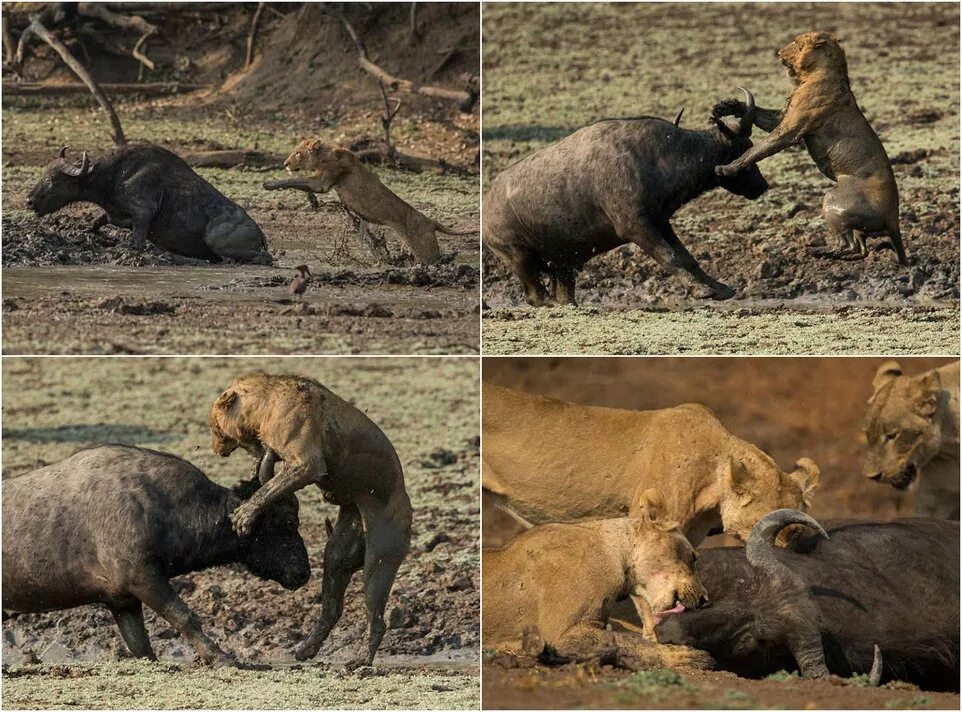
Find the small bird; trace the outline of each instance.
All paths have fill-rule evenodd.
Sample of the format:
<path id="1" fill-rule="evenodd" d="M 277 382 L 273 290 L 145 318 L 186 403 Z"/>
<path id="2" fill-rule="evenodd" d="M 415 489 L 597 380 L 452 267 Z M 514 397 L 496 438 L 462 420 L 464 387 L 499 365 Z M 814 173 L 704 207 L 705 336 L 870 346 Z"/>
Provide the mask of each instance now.
<path id="1" fill-rule="evenodd" d="M 310 280 L 312 276 L 307 265 L 300 265 L 295 268 L 295 276 L 290 285 L 289 290 L 292 295 L 299 296 L 305 292 Z"/>

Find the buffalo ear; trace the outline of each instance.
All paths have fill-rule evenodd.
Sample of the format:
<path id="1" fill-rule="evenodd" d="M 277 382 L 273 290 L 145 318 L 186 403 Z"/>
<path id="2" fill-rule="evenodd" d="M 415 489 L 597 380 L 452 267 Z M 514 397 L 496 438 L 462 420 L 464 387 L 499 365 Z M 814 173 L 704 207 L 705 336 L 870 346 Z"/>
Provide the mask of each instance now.
<path id="1" fill-rule="evenodd" d="M 938 373 L 934 372 L 930 372 L 922 377 L 918 385 L 919 391 L 912 409 L 919 415 L 925 418 L 931 418 L 936 412 L 938 407 L 941 388 L 941 383 Z"/>
<path id="2" fill-rule="evenodd" d="M 729 488 L 739 499 L 742 505 L 746 505 L 750 503 L 754 497 L 753 484 L 753 477 L 745 463 L 733 456 L 730 456 L 725 478 Z"/>
<path id="3" fill-rule="evenodd" d="M 660 524 L 665 515 L 666 508 L 663 496 L 659 490 L 655 488 L 649 488 L 640 495 L 638 501 L 640 512 L 640 518 L 650 523 L 656 523 Z"/>
<path id="4" fill-rule="evenodd" d="M 230 390 L 232 391 L 226 391 L 219 396 L 215 402 L 214 407 L 221 410 L 226 410 L 232 406 L 236 401 L 237 397 L 237 392 Z"/>
<path id="5" fill-rule="evenodd" d="M 866 401 L 871 404 L 881 388 L 895 378 L 900 376 L 904 373 L 897 361 L 889 360 L 879 366 L 873 379 L 873 395 Z"/>
<path id="6" fill-rule="evenodd" d="M 806 507 L 810 505 L 810 499 L 814 491 L 818 487 L 820 476 L 820 469 L 814 461 L 806 457 L 802 457 L 796 463 L 795 470 L 789 476 L 800 486 L 802 493 L 802 500 Z"/>

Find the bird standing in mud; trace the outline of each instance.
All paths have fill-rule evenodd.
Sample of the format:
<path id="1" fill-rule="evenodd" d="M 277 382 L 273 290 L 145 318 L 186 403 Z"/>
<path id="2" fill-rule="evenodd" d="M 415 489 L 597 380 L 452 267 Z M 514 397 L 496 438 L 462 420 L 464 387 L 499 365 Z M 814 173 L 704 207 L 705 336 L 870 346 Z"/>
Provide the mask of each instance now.
<path id="1" fill-rule="evenodd" d="M 311 277 L 312 276 L 307 265 L 300 265 L 295 268 L 295 276 L 290 285 L 289 290 L 292 295 L 299 296 L 305 292 Z"/>

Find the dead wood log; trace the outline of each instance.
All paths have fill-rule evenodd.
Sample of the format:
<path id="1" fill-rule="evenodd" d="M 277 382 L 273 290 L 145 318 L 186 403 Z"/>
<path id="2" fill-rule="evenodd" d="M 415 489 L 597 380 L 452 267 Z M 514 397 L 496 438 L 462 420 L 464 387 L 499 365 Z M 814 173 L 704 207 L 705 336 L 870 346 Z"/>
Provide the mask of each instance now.
<path id="1" fill-rule="evenodd" d="M 23 49 L 30 35 L 35 35 L 44 41 L 53 48 L 65 63 L 87 86 L 98 102 L 108 115 L 112 126 L 112 137 L 115 144 L 121 146 L 127 143 L 120 121 L 110 102 L 90 73 L 72 54 L 67 47 L 40 22 L 38 15 L 33 15 L 30 23 L 21 35 L 15 61 L 16 67 L 22 67 Z"/>
<path id="2" fill-rule="evenodd" d="M 256 10 L 252 19 L 251 25 L 247 40 L 247 46 L 245 62 L 245 70 L 249 68 L 252 63 L 259 25 L 262 14 L 265 8 L 265 2 L 259 2 Z"/>
<path id="3" fill-rule="evenodd" d="M 365 46 L 353 26 L 340 8 L 332 10 L 354 44 L 358 55 L 358 64 L 363 70 L 388 87 L 393 91 L 400 91 L 413 94 L 434 97 L 457 102 L 461 111 L 466 113 L 472 110 L 478 99 L 478 94 L 477 90 L 463 91 L 428 85 L 422 85 L 410 80 L 402 79 L 394 76 L 370 60 Z"/>
<path id="4" fill-rule="evenodd" d="M 274 168 L 282 167 L 286 157 L 282 155 L 246 149 L 231 150 L 203 151 L 185 154 L 183 158 L 191 167 L 231 168 L 243 166 Z"/>
<path id="5" fill-rule="evenodd" d="M 126 83 L 100 84 L 101 89 L 106 93 L 112 95 L 125 95 L 136 94 L 148 96 L 156 96 L 188 92 L 211 88 L 211 85 L 168 83 Z M 78 94 L 89 92 L 89 87 L 81 83 L 59 84 L 50 84 L 39 82 L 3 82 L 2 87 L 4 94 L 9 96 L 18 95 L 44 95 L 49 96 Z"/>

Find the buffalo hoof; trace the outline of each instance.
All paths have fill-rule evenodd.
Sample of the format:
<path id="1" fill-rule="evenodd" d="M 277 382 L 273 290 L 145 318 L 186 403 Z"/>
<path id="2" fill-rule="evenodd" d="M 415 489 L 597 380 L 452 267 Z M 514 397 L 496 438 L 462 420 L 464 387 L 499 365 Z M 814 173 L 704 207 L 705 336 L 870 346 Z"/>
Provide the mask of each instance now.
<path id="1" fill-rule="evenodd" d="M 720 301 L 729 299 L 735 296 L 735 291 L 731 288 L 724 284 L 716 281 L 713 285 L 705 285 L 704 289 L 695 295 L 698 299 L 709 299 Z"/>
<path id="2" fill-rule="evenodd" d="M 294 654 L 295 659 L 302 663 L 315 657 L 319 651 L 320 645 L 315 643 L 308 638 L 304 641 L 295 647 Z"/>

